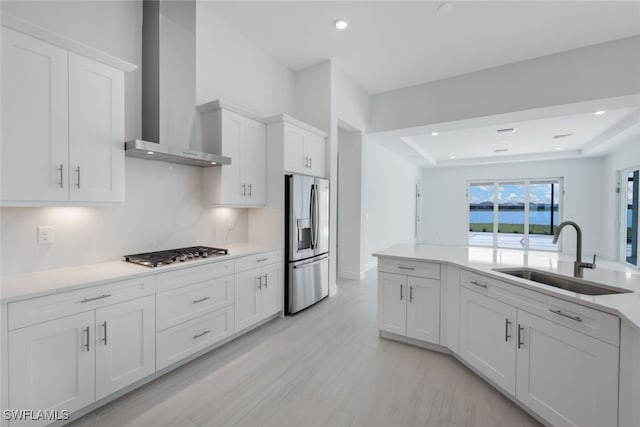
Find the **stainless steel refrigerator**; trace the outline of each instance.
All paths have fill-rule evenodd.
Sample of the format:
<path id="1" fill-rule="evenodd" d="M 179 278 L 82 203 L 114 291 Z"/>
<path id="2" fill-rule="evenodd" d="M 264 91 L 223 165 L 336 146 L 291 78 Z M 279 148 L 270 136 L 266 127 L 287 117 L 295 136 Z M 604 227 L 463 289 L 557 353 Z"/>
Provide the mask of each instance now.
<path id="1" fill-rule="evenodd" d="M 301 175 L 285 175 L 286 222 L 286 247 L 287 271 L 285 289 L 285 305 L 287 314 L 293 314 L 310 306 L 328 296 L 329 290 L 329 180 Z"/>

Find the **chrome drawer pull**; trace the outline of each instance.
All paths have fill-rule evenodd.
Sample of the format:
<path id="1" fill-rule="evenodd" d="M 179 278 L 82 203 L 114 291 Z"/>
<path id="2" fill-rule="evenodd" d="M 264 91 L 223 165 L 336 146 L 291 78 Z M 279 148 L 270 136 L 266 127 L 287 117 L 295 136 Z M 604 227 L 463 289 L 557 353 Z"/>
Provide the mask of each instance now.
<path id="1" fill-rule="evenodd" d="M 524 342 L 522 342 L 521 337 L 523 330 L 524 332 L 524 327 L 522 327 L 519 323 L 518 328 L 518 349 L 520 349 L 523 344 L 524 346 Z"/>
<path id="2" fill-rule="evenodd" d="M 263 262 L 268 260 L 268 258 L 259 258 L 261 259 L 257 259 L 256 262 Z"/>
<path id="3" fill-rule="evenodd" d="M 196 304 L 210 299 L 212 297 L 206 296 L 204 297 L 203 297 L 199 299 L 193 301 L 193 304 Z"/>
<path id="4" fill-rule="evenodd" d="M 571 319 L 578 322 L 582 322 L 582 319 L 578 316 L 572 316 L 565 313 L 564 313 L 560 310 L 549 309 L 549 311 L 555 314 Z"/>
<path id="5" fill-rule="evenodd" d="M 508 320 L 510 319 L 505 319 L 505 342 L 508 342 L 509 338 L 511 338 L 511 336 L 509 334 L 509 325 L 512 323 Z"/>
<path id="6" fill-rule="evenodd" d="M 397 268 L 399 269 L 408 270 L 412 270 L 412 271 L 416 269 L 413 267 L 398 266 Z"/>
<path id="7" fill-rule="evenodd" d="M 101 299 L 110 297 L 112 295 L 110 294 L 103 294 L 103 295 L 96 297 L 90 298 L 86 298 L 80 301 L 81 303 L 85 303 Z"/>
<path id="8" fill-rule="evenodd" d="M 473 280 L 469 282 L 472 284 L 480 287 L 487 289 L 485 288 L 489 287 L 486 285 Z"/>
<path id="9" fill-rule="evenodd" d="M 206 330 L 202 332 L 202 333 L 194 335 L 193 338 L 194 339 L 200 338 L 201 337 L 211 332 L 209 331 L 211 330 Z"/>
<path id="10" fill-rule="evenodd" d="M 104 335 L 103 342 L 106 347 L 107 345 L 107 321 L 104 321 L 103 325 L 102 325 L 104 329 Z"/>

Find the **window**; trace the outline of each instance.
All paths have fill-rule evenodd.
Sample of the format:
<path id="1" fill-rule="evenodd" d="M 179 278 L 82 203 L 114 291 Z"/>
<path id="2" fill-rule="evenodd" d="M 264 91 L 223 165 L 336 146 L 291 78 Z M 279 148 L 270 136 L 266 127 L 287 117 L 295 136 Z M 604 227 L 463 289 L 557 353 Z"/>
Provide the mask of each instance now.
<path id="1" fill-rule="evenodd" d="M 552 243 L 554 233 L 560 221 L 561 179 L 530 180 L 482 182 L 473 182 L 469 184 L 468 195 L 469 245 L 479 246 L 558 251 L 558 245 Z"/>
<path id="2" fill-rule="evenodd" d="M 638 259 L 638 241 L 640 237 L 640 232 L 638 227 L 639 205 L 640 170 L 623 171 L 622 175 L 624 184 L 622 189 L 623 223 L 623 252 L 625 261 L 635 266 L 639 266 Z"/>

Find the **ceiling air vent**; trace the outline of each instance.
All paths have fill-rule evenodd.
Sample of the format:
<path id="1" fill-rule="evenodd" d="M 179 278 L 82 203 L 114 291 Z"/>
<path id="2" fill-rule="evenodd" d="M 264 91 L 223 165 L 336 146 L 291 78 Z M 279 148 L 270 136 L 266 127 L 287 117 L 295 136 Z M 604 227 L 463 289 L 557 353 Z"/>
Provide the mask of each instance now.
<path id="1" fill-rule="evenodd" d="M 517 130 L 514 128 L 505 128 L 501 129 L 497 129 L 497 134 L 513 133 Z"/>
<path id="2" fill-rule="evenodd" d="M 496 153 L 503 152 L 507 152 L 508 150 L 507 148 L 504 148 L 500 149 L 495 149 L 494 152 Z"/>
<path id="3" fill-rule="evenodd" d="M 563 134 L 555 135 L 551 138 L 555 139 L 559 139 L 569 137 L 573 135 L 574 134 L 569 133 L 567 134 Z"/>

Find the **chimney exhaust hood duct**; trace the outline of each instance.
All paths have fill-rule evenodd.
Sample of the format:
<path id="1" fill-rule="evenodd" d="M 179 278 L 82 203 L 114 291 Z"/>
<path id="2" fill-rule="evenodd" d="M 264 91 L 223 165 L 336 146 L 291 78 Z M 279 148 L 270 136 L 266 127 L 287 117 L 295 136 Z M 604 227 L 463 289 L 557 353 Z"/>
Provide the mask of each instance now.
<path id="1" fill-rule="evenodd" d="M 207 167 L 231 164 L 231 159 L 217 154 L 202 152 L 196 148 L 196 127 L 199 118 L 195 103 L 195 42 L 196 6 L 195 1 L 153 1 L 143 1 L 142 56 L 142 140 L 133 140 L 125 142 L 125 152 L 126 156 L 194 166 Z"/>

